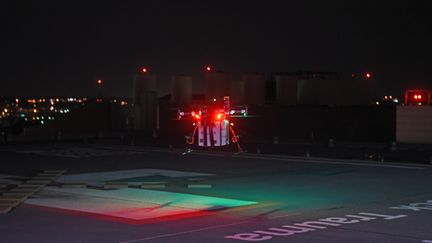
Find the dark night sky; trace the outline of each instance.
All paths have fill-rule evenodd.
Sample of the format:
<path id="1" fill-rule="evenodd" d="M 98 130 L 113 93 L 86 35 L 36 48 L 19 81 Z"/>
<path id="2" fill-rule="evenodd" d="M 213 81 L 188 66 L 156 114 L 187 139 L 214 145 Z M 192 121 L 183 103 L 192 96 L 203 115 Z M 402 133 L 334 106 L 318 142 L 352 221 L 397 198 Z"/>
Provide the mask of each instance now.
<path id="1" fill-rule="evenodd" d="M 4 0 L 1 4 L 1 38 L 0 95 L 95 95 L 101 93 L 114 96 L 129 96 L 131 92 L 131 78 L 138 68 L 144 65 L 161 75 L 160 86 L 163 93 L 168 92 L 169 75 L 181 73 L 192 74 L 199 82 L 203 66 L 210 64 L 222 70 L 239 74 L 245 72 L 295 71 L 304 70 L 325 70 L 346 73 L 372 71 L 377 92 L 394 93 L 406 88 L 423 87 L 432 88 L 432 1 L 400 1 L 383 3 L 379 1 L 171 1 L 164 0 L 144 1 L 27 1 Z M 106 83 L 103 91 L 96 90 L 95 81 L 99 78 L 104 79 Z"/>

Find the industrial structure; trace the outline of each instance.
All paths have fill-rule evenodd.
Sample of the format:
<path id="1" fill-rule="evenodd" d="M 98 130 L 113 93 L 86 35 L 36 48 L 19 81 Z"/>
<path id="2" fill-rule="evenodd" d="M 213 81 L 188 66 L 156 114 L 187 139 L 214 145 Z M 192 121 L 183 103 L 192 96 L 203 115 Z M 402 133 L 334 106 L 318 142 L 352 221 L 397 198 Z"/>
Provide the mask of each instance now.
<path id="1" fill-rule="evenodd" d="M 339 73 L 331 72 L 287 72 L 271 73 L 267 74 L 263 73 L 250 73 L 241 75 L 241 78 L 233 78 L 233 75 L 218 71 L 209 68 L 205 70 L 204 78 L 205 86 L 204 96 L 209 100 L 220 100 L 229 95 L 233 104 L 244 104 L 254 106 L 273 105 L 341 105 L 368 104 L 370 100 L 366 86 L 360 80 L 342 77 Z M 192 97 L 194 91 L 192 77 L 187 75 L 177 75 L 172 77 L 171 100 L 172 104 L 178 105 L 193 104 Z"/>
<path id="2" fill-rule="evenodd" d="M 158 93 L 158 77 L 147 68 L 143 68 L 133 78 L 132 98 L 96 98 L 16 98 L 5 100 L 1 108 L 1 132 L 4 138 L 14 133 L 14 139 L 21 135 L 25 138 L 38 137 L 61 139 L 80 137 L 100 137 L 112 134 L 154 135 L 171 140 L 190 134 L 191 126 L 190 122 L 173 121 L 178 110 L 199 112 L 210 111 L 206 104 L 213 104 L 223 108 L 224 97 L 229 96 L 232 107 L 244 105 L 256 116 L 248 122 L 237 120 L 226 110 L 222 112 L 230 123 L 236 123 L 236 130 L 246 139 L 260 139 L 264 140 L 275 137 L 279 139 L 312 139 L 325 140 L 330 138 L 351 141 L 391 141 L 413 143 L 432 143 L 431 117 L 432 91 L 420 89 L 407 90 L 403 100 L 393 95 L 384 96 L 381 100 L 372 103 L 367 94 L 367 82 L 332 72 L 302 72 L 250 73 L 236 76 L 209 68 L 205 68 L 202 78 L 183 74 L 171 76 L 171 94 L 161 98 Z M 204 138 L 200 139 L 206 144 L 226 144 L 226 139 L 216 142 L 211 137 L 209 142 L 203 126 Z M 205 90 L 194 89 L 194 82 L 205 82 Z M 20 123 L 19 129 L 10 125 L 12 120 L 25 121 L 29 124 Z M 82 117 L 88 118 L 80 124 Z M 208 126 L 209 132 L 214 128 Z"/>
<path id="3" fill-rule="evenodd" d="M 158 93 L 157 90 L 156 75 L 149 73 L 147 68 L 143 68 L 139 74 L 135 75 L 133 82 L 133 100 L 134 110 L 132 116 L 133 124 L 133 128 L 146 131 L 153 131 L 157 126 Z"/>

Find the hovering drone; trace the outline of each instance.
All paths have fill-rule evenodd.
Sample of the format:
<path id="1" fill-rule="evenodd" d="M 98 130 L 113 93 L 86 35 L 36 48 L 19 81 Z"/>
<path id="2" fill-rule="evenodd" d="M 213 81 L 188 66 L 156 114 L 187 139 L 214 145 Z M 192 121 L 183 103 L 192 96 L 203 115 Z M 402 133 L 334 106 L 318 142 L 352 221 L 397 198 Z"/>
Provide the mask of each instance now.
<path id="1" fill-rule="evenodd" d="M 178 110 L 177 115 L 179 120 L 189 118 L 193 118 L 193 129 L 192 136 L 186 138 L 186 143 L 192 146 L 195 142 L 195 137 L 199 138 L 196 143 L 200 147 L 207 147 L 207 148 L 228 146 L 231 140 L 232 143 L 237 145 L 238 152 L 242 152 L 242 149 L 239 143 L 239 137 L 234 130 L 234 124 L 230 120 L 231 117 L 248 117 L 248 108 L 245 106 L 241 106 L 231 107 L 229 96 L 225 96 L 223 99 L 223 104 L 218 104 L 214 98 L 211 103 L 212 104 L 198 107 L 197 110 L 187 112 L 185 111 Z M 192 150 L 188 149 L 188 153 Z M 231 133 L 231 139 L 229 138 Z"/>

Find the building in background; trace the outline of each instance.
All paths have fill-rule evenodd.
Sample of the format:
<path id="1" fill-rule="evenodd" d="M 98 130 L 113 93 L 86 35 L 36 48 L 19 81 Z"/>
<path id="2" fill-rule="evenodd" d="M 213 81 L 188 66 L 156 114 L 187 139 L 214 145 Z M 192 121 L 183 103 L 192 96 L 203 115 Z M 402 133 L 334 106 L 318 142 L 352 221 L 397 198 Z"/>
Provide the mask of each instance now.
<path id="1" fill-rule="evenodd" d="M 241 77 L 244 83 L 245 103 L 249 105 L 253 105 L 260 106 L 264 105 L 266 102 L 266 83 L 268 79 L 268 75 L 260 74 L 245 74 Z"/>
<path id="2" fill-rule="evenodd" d="M 171 100 L 172 104 L 179 105 L 190 105 L 192 102 L 192 89 L 193 83 L 192 76 L 188 75 L 174 75 L 176 76 L 172 76 L 171 83 Z"/>
<path id="3" fill-rule="evenodd" d="M 149 132 L 156 130 L 157 126 L 158 93 L 157 90 L 156 75 L 147 73 L 147 71 L 139 74 L 134 77 L 133 84 L 133 99 L 134 111 L 132 115 L 133 128 Z"/>
<path id="4" fill-rule="evenodd" d="M 215 99 L 218 100 L 222 100 L 224 96 L 228 95 L 230 91 L 228 75 L 227 74 L 222 72 L 209 71 L 205 73 L 206 93 L 206 99 L 211 100 Z"/>
<path id="5" fill-rule="evenodd" d="M 275 74 L 273 75 L 273 79 L 275 83 L 274 87 L 275 91 L 275 103 L 279 105 L 294 105 L 298 103 L 297 91 L 298 81 L 297 77 L 284 73 L 278 73 L 280 74 Z"/>

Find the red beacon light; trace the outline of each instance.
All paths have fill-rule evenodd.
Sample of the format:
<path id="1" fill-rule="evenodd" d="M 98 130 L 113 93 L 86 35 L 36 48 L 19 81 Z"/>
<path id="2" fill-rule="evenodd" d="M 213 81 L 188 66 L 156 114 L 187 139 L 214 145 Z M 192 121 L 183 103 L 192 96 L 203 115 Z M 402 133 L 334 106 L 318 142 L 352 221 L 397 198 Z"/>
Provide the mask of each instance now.
<path id="1" fill-rule="evenodd" d="M 418 100 L 422 99 L 422 95 L 420 94 L 416 94 L 415 96 L 414 94 L 414 99 Z"/>
<path id="2" fill-rule="evenodd" d="M 141 69 L 142 73 L 147 73 L 148 71 L 148 69 L 144 67 L 144 68 Z"/>
<path id="3" fill-rule="evenodd" d="M 405 105 L 432 105 L 432 91 L 424 89 L 417 89 L 415 90 L 406 90 L 405 93 Z"/>
<path id="4" fill-rule="evenodd" d="M 97 82 L 98 85 L 100 85 L 104 82 L 100 79 L 98 79 Z"/>
<path id="5" fill-rule="evenodd" d="M 206 71 L 210 72 L 211 70 L 212 72 L 212 68 L 209 66 L 207 66 L 206 69 Z"/>

